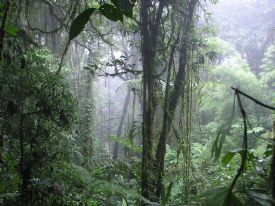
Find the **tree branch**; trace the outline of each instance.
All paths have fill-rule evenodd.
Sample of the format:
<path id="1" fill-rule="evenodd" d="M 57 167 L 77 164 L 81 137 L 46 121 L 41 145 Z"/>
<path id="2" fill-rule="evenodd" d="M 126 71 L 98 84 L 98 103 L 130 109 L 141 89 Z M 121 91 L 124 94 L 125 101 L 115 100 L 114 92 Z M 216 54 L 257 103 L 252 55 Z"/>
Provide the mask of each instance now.
<path id="1" fill-rule="evenodd" d="M 268 104 L 265 104 L 258 100 L 245 93 L 241 91 L 237 88 L 231 87 L 231 89 L 232 89 L 238 94 L 240 94 L 246 97 L 255 102 L 255 103 L 260 105 L 266 108 L 273 110 L 275 110 L 275 107 L 267 105 Z"/>

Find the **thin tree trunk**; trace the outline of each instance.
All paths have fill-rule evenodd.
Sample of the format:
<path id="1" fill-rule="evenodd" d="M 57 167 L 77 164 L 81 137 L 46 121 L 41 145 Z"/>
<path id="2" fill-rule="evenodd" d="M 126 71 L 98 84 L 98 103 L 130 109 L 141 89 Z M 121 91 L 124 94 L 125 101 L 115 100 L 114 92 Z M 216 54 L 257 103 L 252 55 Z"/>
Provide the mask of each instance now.
<path id="1" fill-rule="evenodd" d="M 131 91 L 132 90 L 128 89 L 127 92 L 123 107 L 122 116 L 120 120 L 117 132 L 117 138 L 120 138 L 122 134 L 123 122 L 124 124 L 125 117 L 127 113 L 128 106 L 130 101 L 130 97 Z M 113 154 L 113 158 L 114 160 L 118 158 L 119 145 L 118 142 L 115 142 L 114 147 Z"/>
<path id="2" fill-rule="evenodd" d="M 93 124 L 93 112 L 91 109 L 93 102 L 91 101 L 92 99 L 92 83 L 93 85 L 92 78 L 92 74 L 88 73 L 86 74 L 87 78 L 87 83 L 86 94 L 85 99 L 86 99 L 85 103 L 84 116 L 83 124 L 84 128 L 83 127 L 84 133 L 84 146 L 83 150 L 84 158 L 84 167 L 89 168 L 92 154 L 92 133 L 93 128 L 91 128 Z"/>
<path id="3" fill-rule="evenodd" d="M 135 89 L 131 90 L 133 91 L 133 98 L 132 109 L 131 120 L 130 133 L 128 134 L 131 146 L 131 150 L 128 150 L 128 155 L 130 158 L 133 157 L 134 154 L 133 149 L 134 143 L 134 139 L 135 135 L 133 131 L 134 131 L 134 128 L 136 124 L 135 120 L 135 116 L 136 100 L 136 91 Z"/>
<path id="4" fill-rule="evenodd" d="M 5 32 L 6 34 L 5 29 L 8 18 L 8 14 L 11 6 L 12 1 L 11 0 L 7 0 L 5 5 L 4 8 L 3 16 L 2 18 L 0 32 L 0 47 L 1 61 L 3 61 L 3 48 L 4 44 Z"/>

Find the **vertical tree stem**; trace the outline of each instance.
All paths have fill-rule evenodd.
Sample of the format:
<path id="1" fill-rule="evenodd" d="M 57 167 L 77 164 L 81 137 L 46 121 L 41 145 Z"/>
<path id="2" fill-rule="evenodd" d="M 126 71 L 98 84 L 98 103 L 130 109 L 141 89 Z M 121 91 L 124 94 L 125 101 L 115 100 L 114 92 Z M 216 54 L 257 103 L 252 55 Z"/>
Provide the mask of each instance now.
<path id="1" fill-rule="evenodd" d="M 11 5 L 11 0 L 7 0 L 4 11 L 1 24 L 0 33 L 0 47 L 1 61 L 3 61 L 3 50 L 4 42 L 5 32 L 6 34 L 5 29 L 8 17 L 8 15 Z"/>

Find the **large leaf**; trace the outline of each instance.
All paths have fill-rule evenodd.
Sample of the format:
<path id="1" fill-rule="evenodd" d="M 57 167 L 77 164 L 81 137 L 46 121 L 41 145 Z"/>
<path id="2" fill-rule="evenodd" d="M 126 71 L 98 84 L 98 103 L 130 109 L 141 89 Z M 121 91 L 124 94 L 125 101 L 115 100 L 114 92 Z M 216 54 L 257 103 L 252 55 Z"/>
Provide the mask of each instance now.
<path id="1" fill-rule="evenodd" d="M 223 145 L 225 141 L 226 134 L 222 132 L 219 132 L 214 142 L 211 153 L 211 157 L 214 156 L 215 158 L 215 162 L 218 159 L 221 153 Z"/>
<path id="2" fill-rule="evenodd" d="M 126 198 L 122 198 L 122 205 L 120 206 L 129 206 L 129 205 Z"/>
<path id="3" fill-rule="evenodd" d="M 227 165 L 233 158 L 236 153 L 230 152 L 228 152 L 222 159 L 221 161 L 223 165 Z"/>
<path id="4" fill-rule="evenodd" d="M 265 152 L 264 153 L 264 158 L 266 158 L 272 155 L 273 153 L 273 145 L 269 144 L 268 144 Z"/>
<path id="5" fill-rule="evenodd" d="M 200 199 L 204 200 L 204 201 L 203 205 L 206 206 L 224 206 L 224 203 L 226 198 L 228 194 L 228 188 L 226 187 L 221 187 L 216 189 L 210 190 L 200 195 L 199 196 Z"/>
<path id="6" fill-rule="evenodd" d="M 229 152 L 223 157 L 221 161 L 223 165 L 227 165 L 233 158 L 235 155 L 235 154 L 240 153 L 241 155 L 242 149 L 240 148 L 233 150 Z"/>
<path id="7" fill-rule="evenodd" d="M 97 10 L 94 8 L 90 8 L 85 10 L 80 14 L 76 17 L 76 18 L 72 23 L 69 33 L 69 41 L 70 41 L 76 37 L 82 32 L 94 11 Z"/>
<path id="8" fill-rule="evenodd" d="M 230 205 L 239 206 L 243 206 L 244 205 L 241 201 L 236 195 L 232 193 L 231 196 L 230 201 L 229 202 L 225 202 L 225 205 Z"/>
<path id="9" fill-rule="evenodd" d="M 126 197 L 135 199 L 140 200 L 148 204 L 148 205 L 152 205 L 153 203 L 140 195 L 140 194 L 133 190 L 125 188 L 119 185 L 108 182 L 110 181 L 100 180 L 95 180 L 93 183 L 94 188 L 96 193 L 101 193 L 105 194 L 105 195 L 109 193 L 113 195 L 117 195 L 125 199 L 126 200 L 125 196 Z"/>
<path id="10" fill-rule="evenodd" d="M 170 182 L 169 186 L 167 187 L 167 191 L 165 195 L 165 198 L 162 198 L 162 205 L 165 206 L 168 202 L 170 198 L 173 185 L 173 182 Z"/>
<path id="11" fill-rule="evenodd" d="M 162 185 L 161 196 L 161 205 L 163 206 L 167 205 L 168 202 L 171 195 L 171 193 L 174 182 L 170 182 L 169 187 L 168 185 L 167 190 L 166 192 L 165 187 L 166 186 Z"/>
<path id="12" fill-rule="evenodd" d="M 133 18 L 133 8 L 135 4 L 135 1 L 125 0 L 111 0 L 111 1 L 117 8 L 121 10 L 122 13 L 126 16 L 130 18 Z"/>
<path id="13" fill-rule="evenodd" d="M 243 206 L 243 204 L 237 197 L 234 193 L 230 192 L 228 187 L 221 187 L 216 189 L 210 190 L 198 196 L 206 201 L 203 202 L 203 206 L 233 206 L 231 205 L 238 206 Z"/>
<path id="14" fill-rule="evenodd" d="M 215 161 L 219 158 L 219 157 L 221 153 L 223 145 L 225 141 L 226 136 L 228 135 L 231 128 L 233 117 L 232 115 L 226 122 L 225 122 L 221 125 L 219 129 L 215 140 L 211 151 L 211 159 L 214 155 Z"/>
<path id="15" fill-rule="evenodd" d="M 266 206 L 271 206 L 271 203 L 275 203 L 275 201 L 272 199 L 273 198 L 263 193 L 259 193 L 252 190 L 248 190 L 247 193 L 248 197 L 249 196 L 256 201 L 261 205 Z"/>
<path id="16" fill-rule="evenodd" d="M 107 3 L 103 5 L 99 8 L 99 10 L 104 16 L 112 21 L 117 22 L 115 21 L 119 21 L 123 22 L 123 14 L 119 8 L 117 8 L 114 6 L 110 4 Z"/>

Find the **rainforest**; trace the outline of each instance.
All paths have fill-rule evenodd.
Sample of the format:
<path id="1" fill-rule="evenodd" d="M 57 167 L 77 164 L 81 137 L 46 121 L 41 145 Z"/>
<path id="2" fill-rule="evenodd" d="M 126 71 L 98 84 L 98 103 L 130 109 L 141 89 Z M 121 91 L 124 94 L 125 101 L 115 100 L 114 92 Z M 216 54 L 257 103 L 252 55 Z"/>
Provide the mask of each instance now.
<path id="1" fill-rule="evenodd" d="M 275 206 L 275 0 L 0 0 L 0 206 Z"/>

